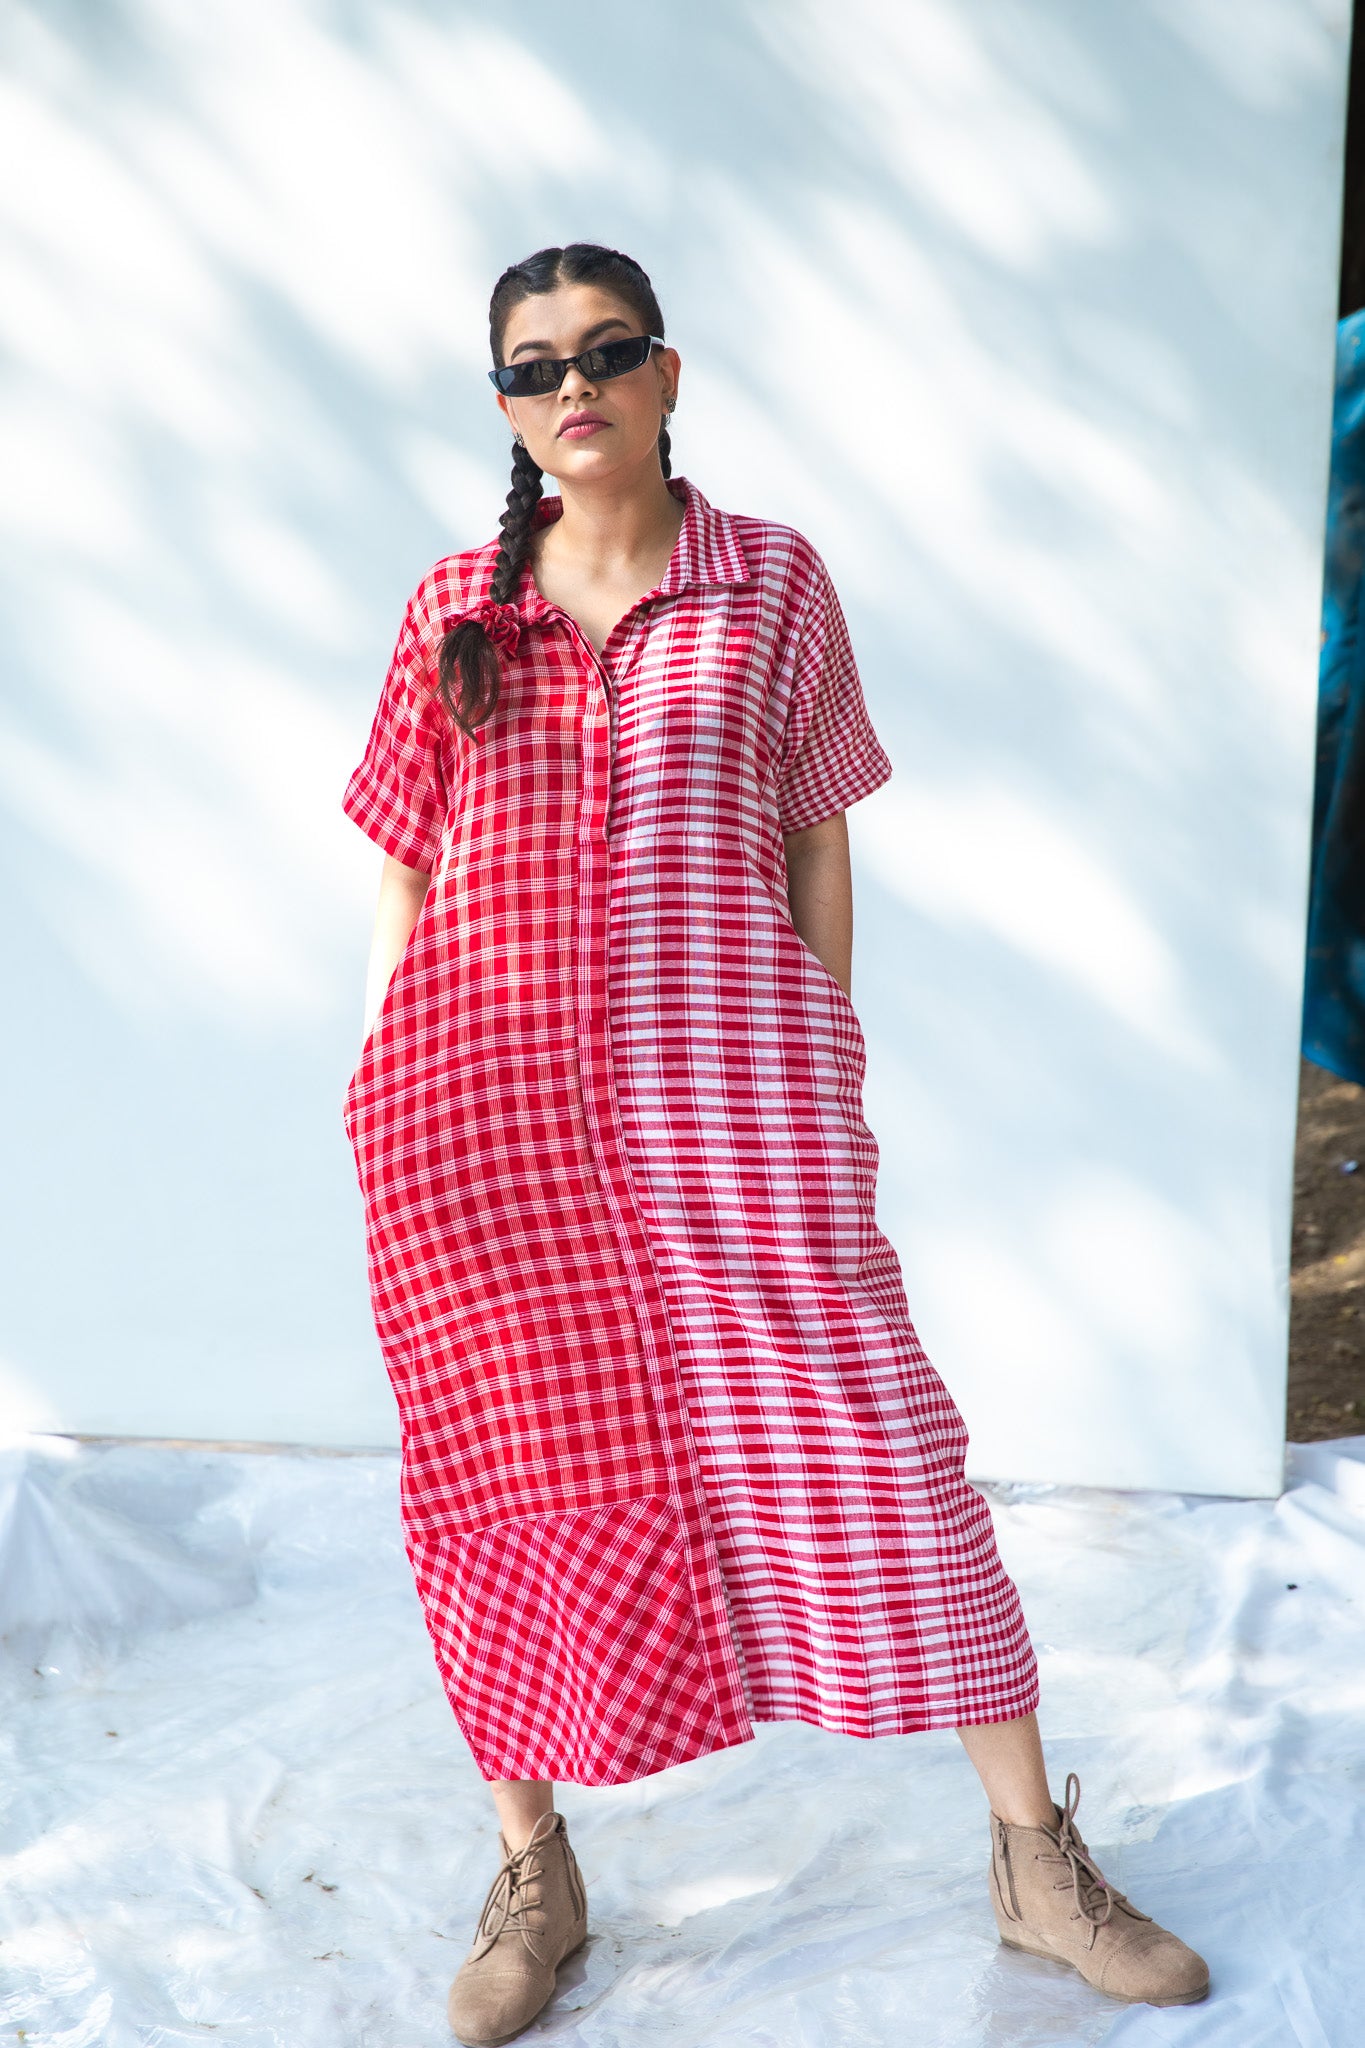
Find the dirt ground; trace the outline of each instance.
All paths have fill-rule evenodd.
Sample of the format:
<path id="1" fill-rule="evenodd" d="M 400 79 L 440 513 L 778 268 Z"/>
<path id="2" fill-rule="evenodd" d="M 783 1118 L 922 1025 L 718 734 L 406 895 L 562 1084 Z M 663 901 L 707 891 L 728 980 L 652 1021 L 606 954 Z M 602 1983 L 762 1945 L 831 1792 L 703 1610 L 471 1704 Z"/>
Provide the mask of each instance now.
<path id="1" fill-rule="evenodd" d="M 1291 1268 L 1290 1349 L 1286 1437 L 1298 1442 L 1365 1433 L 1365 1090 L 1305 1061 L 1301 1068 Z"/>

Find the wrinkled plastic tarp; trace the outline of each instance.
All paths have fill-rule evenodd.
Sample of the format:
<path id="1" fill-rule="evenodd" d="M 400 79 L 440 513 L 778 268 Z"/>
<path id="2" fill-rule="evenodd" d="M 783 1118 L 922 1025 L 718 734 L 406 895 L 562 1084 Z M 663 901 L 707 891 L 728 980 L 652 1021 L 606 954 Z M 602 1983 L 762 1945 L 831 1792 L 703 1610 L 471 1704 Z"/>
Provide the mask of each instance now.
<path id="1" fill-rule="evenodd" d="M 1114 1494 L 1044 1486 L 985 1488 L 1041 1657 L 1045 1739 L 1055 1792 L 1073 1767 L 1082 1778 L 1081 1825 L 1107 1876 L 1209 1958 L 1214 1994 L 1194 2009 L 1120 2008 L 1063 1968 L 1000 1948 L 983 1879 L 989 1852 L 984 1796 L 952 1732 L 862 1742 L 791 1724 L 761 1728 L 757 1740 L 627 1787 L 560 1792 L 589 1887 L 593 1940 L 560 1974 L 560 1993 L 528 2040 L 618 2048 L 664 2040 L 684 2048 L 1062 2048 L 1085 2043 L 1351 2048 L 1365 2038 L 1359 1875 L 1365 1866 L 1365 1438 L 1295 1450 L 1279 1502 Z M 4 1631 L 0 2013 L 9 2039 L 61 2047 L 447 2048 L 444 1997 L 497 1861 L 492 1808 L 445 1705 L 399 1538 L 396 1459 L 82 1444 L 49 1437 L 0 1451 L 0 1626 Z"/>

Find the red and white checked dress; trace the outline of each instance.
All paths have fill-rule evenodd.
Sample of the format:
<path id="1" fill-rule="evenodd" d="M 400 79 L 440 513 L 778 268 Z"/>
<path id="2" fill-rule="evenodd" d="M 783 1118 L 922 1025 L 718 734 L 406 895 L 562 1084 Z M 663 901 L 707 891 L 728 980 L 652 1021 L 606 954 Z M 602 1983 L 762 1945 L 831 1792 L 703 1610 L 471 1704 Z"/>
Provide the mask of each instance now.
<path id="1" fill-rule="evenodd" d="M 912 1328 L 896 1254 L 873 1220 L 878 1148 L 862 1117 L 865 1044 L 850 1001 L 790 923 L 782 835 L 839 813 L 891 774 L 867 713 L 839 602 L 816 550 L 787 526 L 720 512 L 686 479 L 672 481 L 686 513 L 666 574 L 614 627 L 601 656 L 525 570 L 511 611 L 486 610 L 496 544 L 440 560 L 413 593 L 345 810 L 385 851 L 433 879 L 346 1093 L 344 1115 L 364 1196 L 373 1316 L 400 1410 L 404 1536 L 450 1702 L 484 1776 L 622 1783 L 751 1736 L 754 1720 L 800 1719 L 863 1737 L 1019 1717 L 1037 1704 L 1037 1667 L 1015 1587 L 999 1560 L 987 1503 L 962 1477 L 967 1432 Z M 500 708 L 471 738 L 451 723 L 432 694 L 440 636 L 481 602 L 504 640 Z"/>

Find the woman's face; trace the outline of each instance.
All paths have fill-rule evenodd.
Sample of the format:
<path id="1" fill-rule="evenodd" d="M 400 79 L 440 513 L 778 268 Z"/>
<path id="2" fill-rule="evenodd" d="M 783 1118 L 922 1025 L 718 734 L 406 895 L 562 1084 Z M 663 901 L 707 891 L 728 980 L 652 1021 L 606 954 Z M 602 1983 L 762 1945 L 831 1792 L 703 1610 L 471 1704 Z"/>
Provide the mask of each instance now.
<path id="1" fill-rule="evenodd" d="M 530 397 L 496 396 L 499 406 L 524 437 L 528 453 L 544 471 L 563 482 L 596 482 L 646 463 L 657 441 L 666 401 L 675 395 L 680 364 L 676 350 L 655 348 L 639 369 L 595 383 L 571 365 L 557 391 Z M 503 361 L 508 364 L 537 357 L 568 358 L 603 342 L 634 337 L 646 331 L 628 305 L 609 291 L 590 284 L 568 284 L 527 299 L 513 308 L 502 337 Z"/>

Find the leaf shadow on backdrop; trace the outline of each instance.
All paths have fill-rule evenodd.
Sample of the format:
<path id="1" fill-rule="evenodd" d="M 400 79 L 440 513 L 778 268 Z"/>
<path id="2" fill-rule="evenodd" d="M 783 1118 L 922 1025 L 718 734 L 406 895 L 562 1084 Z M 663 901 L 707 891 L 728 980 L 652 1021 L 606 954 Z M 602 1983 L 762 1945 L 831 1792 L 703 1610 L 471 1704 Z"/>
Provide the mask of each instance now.
<path id="1" fill-rule="evenodd" d="M 859 1002 L 870 1046 L 869 1121 L 882 1139 L 882 1205 L 927 1342 L 951 1321 L 961 1359 L 996 1357 L 1002 1403 L 1022 1416 L 1035 1373 L 1097 1433 L 1124 1427 L 1151 1356 L 1225 1355 L 1211 1395 L 1275 1404 L 1262 1367 L 1267 1301 L 1245 1285 L 1252 1264 L 1285 1284 L 1298 933 L 1321 498 L 1303 446 L 1330 386 L 1303 358 L 1314 305 L 1330 340 L 1329 223 L 1273 209 L 1270 161 L 1299 172 L 1343 71 L 1343 22 L 1270 0 L 1227 38 L 1212 5 L 1157 4 L 1098 25 L 1076 5 L 696 5 L 685 19 L 613 7 L 589 37 L 572 13 L 536 8 L 515 35 L 474 5 L 284 6 L 259 20 L 126 3 L 15 8 L 6 28 L 9 248 L 0 317 L 8 478 L 1 582 L 14 688 L 0 740 L 33 1012 L 18 1025 L 20 1062 L 63 1081 L 20 1105 L 19 1232 L 36 1279 L 74 1236 L 90 1264 L 89 1299 L 20 1306 L 15 1358 L 106 1340 L 111 1300 L 158 1372 L 202 1315 L 210 1364 L 254 1343 L 280 1359 L 354 1345 L 364 1317 L 338 1108 L 356 1024 L 374 861 L 338 810 L 405 597 L 430 560 L 492 532 L 505 488 L 505 438 L 483 381 L 487 290 L 505 261 L 579 234 L 626 246 L 652 271 L 685 365 L 674 465 L 721 504 L 791 520 L 831 561 L 896 781 L 856 813 Z M 1184 1411 L 1143 1427 L 1204 1431 L 1216 1413 L 1183 1385 Z M 1260 1125 L 1248 1137 L 1247 1087 L 1266 1091 Z"/>

